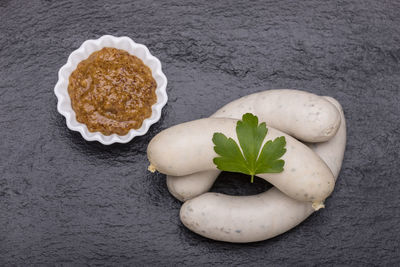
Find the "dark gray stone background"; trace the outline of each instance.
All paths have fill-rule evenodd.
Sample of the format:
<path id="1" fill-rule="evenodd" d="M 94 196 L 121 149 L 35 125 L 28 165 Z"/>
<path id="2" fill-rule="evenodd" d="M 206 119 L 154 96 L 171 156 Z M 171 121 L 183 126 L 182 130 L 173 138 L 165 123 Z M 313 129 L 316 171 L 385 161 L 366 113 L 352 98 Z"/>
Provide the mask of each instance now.
<path id="1" fill-rule="evenodd" d="M 399 169 L 400 97 L 400 1 L 284 1 L 185 1 L 0 1 L 0 265 L 206 265 L 342 265 L 363 266 L 382 265 L 391 266 L 400 264 L 400 173 Z M 247 94 L 273 88 L 294 88 L 335 97 L 344 107 L 348 125 L 348 143 L 342 170 L 333 194 L 327 201 L 327 208 L 313 215 L 293 230 L 267 241 L 249 244 L 232 244 L 208 240 L 189 231 L 180 222 L 178 216 L 180 205 L 167 191 L 164 175 L 147 172 L 146 147 L 151 138 L 160 131 L 175 124 L 208 116 L 224 104 Z M 66 63 L 68 55 L 86 41 L 106 34 L 129 37 L 148 46 L 153 54 L 160 59 L 169 82 L 168 87 L 169 101 L 163 112 L 162 119 L 143 137 L 136 138 L 128 144 L 104 146 L 96 142 L 87 142 L 77 133 L 67 129 L 64 118 L 57 113 L 54 89 L 59 68 Z M 263 191 L 270 186 L 258 180 L 255 186 L 249 185 L 247 177 L 225 174 L 212 190 L 234 194 L 252 194 Z"/>

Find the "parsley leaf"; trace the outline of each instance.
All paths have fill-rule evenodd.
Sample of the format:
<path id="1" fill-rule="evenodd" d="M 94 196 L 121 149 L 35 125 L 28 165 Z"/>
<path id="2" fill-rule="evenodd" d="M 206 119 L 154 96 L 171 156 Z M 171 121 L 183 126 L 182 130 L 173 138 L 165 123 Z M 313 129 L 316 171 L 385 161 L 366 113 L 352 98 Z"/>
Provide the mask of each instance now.
<path id="1" fill-rule="evenodd" d="M 251 113 L 247 113 L 242 116 L 242 120 L 237 121 L 236 132 L 241 149 L 238 145 L 232 138 L 227 138 L 223 133 L 214 133 L 212 140 L 214 144 L 214 151 L 220 156 L 214 158 L 213 161 L 217 168 L 223 171 L 238 172 L 251 175 L 251 183 L 254 179 L 254 175 L 262 173 L 278 173 L 283 171 L 284 160 L 280 159 L 286 152 L 286 141 L 284 136 L 279 137 L 272 141 L 267 141 L 261 149 L 261 146 L 267 134 L 268 130 L 265 122 L 258 124 L 258 118 Z"/>
<path id="2" fill-rule="evenodd" d="M 214 163 L 218 166 L 224 166 L 224 168 L 227 168 L 233 172 L 238 172 L 245 173 L 249 172 L 246 162 L 236 142 L 231 138 L 227 138 L 224 134 L 220 133 L 214 133 L 213 140 L 214 144 L 220 144 L 214 147 L 214 151 L 222 157 L 214 158 Z"/>

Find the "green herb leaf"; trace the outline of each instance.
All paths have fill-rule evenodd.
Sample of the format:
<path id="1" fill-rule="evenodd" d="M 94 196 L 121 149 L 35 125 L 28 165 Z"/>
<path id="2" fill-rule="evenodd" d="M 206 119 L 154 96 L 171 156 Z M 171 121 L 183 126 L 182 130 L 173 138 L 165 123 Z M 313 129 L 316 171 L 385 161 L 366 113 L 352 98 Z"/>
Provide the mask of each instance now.
<path id="1" fill-rule="evenodd" d="M 278 158 L 282 157 L 286 151 L 285 144 L 286 146 L 286 141 L 284 136 L 282 136 L 277 138 L 273 141 L 270 140 L 265 143 L 257 160 L 255 174 L 264 173 L 278 173 L 283 171 L 283 167 L 285 162 L 281 159 Z"/>
<path id="2" fill-rule="evenodd" d="M 242 116 L 242 120 L 238 121 L 236 127 L 236 131 L 241 150 L 236 142 L 231 138 L 227 138 L 223 133 L 214 133 L 213 137 L 214 149 L 219 156 L 214 158 L 213 161 L 219 170 L 234 172 L 238 172 L 250 175 L 252 183 L 255 174 L 266 173 L 278 173 L 283 171 L 284 160 L 280 159 L 286 151 L 285 147 L 286 141 L 284 136 L 279 137 L 272 141 L 271 140 L 266 142 L 260 152 L 261 146 L 267 134 L 268 130 L 265 123 L 258 124 L 258 118 L 251 113 L 247 113 Z"/>
<path id="3" fill-rule="evenodd" d="M 212 141 L 213 140 L 214 144 L 220 144 L 214 147 L 215 152 L 222 157 L 217 157 L 212 160 L 218 166 L 224 166 L 224 168 L 227 168 L 233 172 L 247 173 L 249 170 L 247 169 L 246 162 L 236 142 L 231 138 L 227 138 L 224 134 L 220 133 L 214 133 Z"/>

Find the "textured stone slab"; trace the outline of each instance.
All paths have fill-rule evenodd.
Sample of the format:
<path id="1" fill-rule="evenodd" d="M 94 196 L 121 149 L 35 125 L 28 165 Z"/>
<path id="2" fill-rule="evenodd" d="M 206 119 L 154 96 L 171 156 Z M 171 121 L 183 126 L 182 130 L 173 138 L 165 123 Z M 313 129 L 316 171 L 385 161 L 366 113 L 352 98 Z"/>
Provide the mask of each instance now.
<path id="1" fill-rule="evenodd" d="M 55 265 L 200 265 L 207 264 L 259 266 L 264 265 L 345 265 L 358 266 L 399 264 L 400 182 L 399 160 L 400 142 L 400 5 L 398 1 L 212 1 L 208 3 L 201 1 L 4 1 L 0 2 L 0 265 Z M 165 185 L 165 176 L 147 172 L 146 147 L 151 137 L 161 130 L 178 123 L 208 116 L 224 104 L 241 96 L 271 88 L 294 88 L 334 97 L 340 101 L 345 111 L 348 125 L 348 143 L 343 166 L 335 191 L 327 202 L 327 208 L 314 214 L 299 226 L 285 234 L 264 242 L 241 245 L 210 241 L 187 230 L 180 222 L 178 216 L 180 203 L 170 196 Z M 100 37 L 105 34 L 126 35 L 138 42 L 146 44 L 161 61 L 169 82 L 167 90 L 170 98 L 160 122 L 153 126 L 146 136 L 137 138 L 125 145 L 104 146 L 98 143 L 84 141 L 79 134 L 68 130 L 63 117 L 56 112 L 56 99 L 53 92 L 58 70 L 66 61 L 69 54 L 87 39 Z M 234 194 L 253 194 L 265 190 L 269 185 L 258 180 L 255 186 L 249 185 L 246 177 L 224 174 L 212 190 Z"/>

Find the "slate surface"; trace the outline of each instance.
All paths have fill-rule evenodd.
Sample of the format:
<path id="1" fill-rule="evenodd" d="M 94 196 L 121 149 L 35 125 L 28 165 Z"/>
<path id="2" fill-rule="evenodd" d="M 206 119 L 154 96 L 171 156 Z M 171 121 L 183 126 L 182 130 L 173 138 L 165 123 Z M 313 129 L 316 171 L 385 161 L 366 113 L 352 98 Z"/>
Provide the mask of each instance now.
<path id="1" fill-rule="evenodd" d="M 400 1 L 212 1 L 205 3 L 197 1 L 22 1 L 0 0 L 0 265 L 206 265 L 311 265 L 392 266 L 400 264 L 400 173 L 399 169 L 400 97 Z M 180 222 L 178 216 L 180 204 L 167 192 L 164 175 L 147 173 L 146 146 L 150 139 L 161 130 L 178 123 L 208 116 L 224 104 L 247 94 L 271 88 L 296 88 L 337 98 L 343 104 L 348 122 L 348 145 L 342 170 L 334 193 L 327 201 L 327 208 L 313 215 L 293 230 L 268 241 L 242 245 L 210 241 L 187 230 Z M 56 99 L 53 92 L 58 70 L 66 62 L 68 55 L 87 39 L 97 38 L 105 34 L 126 35 L 148 46 L 153 54 L 160 59 L 169 81 L 168 92 L 170 99 L 160 122 L 153 126 L 148 134 L 124 145 L 105 146 L 94 142 L 85 142 L 78 133 L 69 131 L 62 116 L 56 112 Z M 265 190 L 269 185 L 258 181 L 255 187 L 249 186 L 245 178 L 235 179 L 226 174 L 212 190 L 237 194 L 251 194 Z"/>

